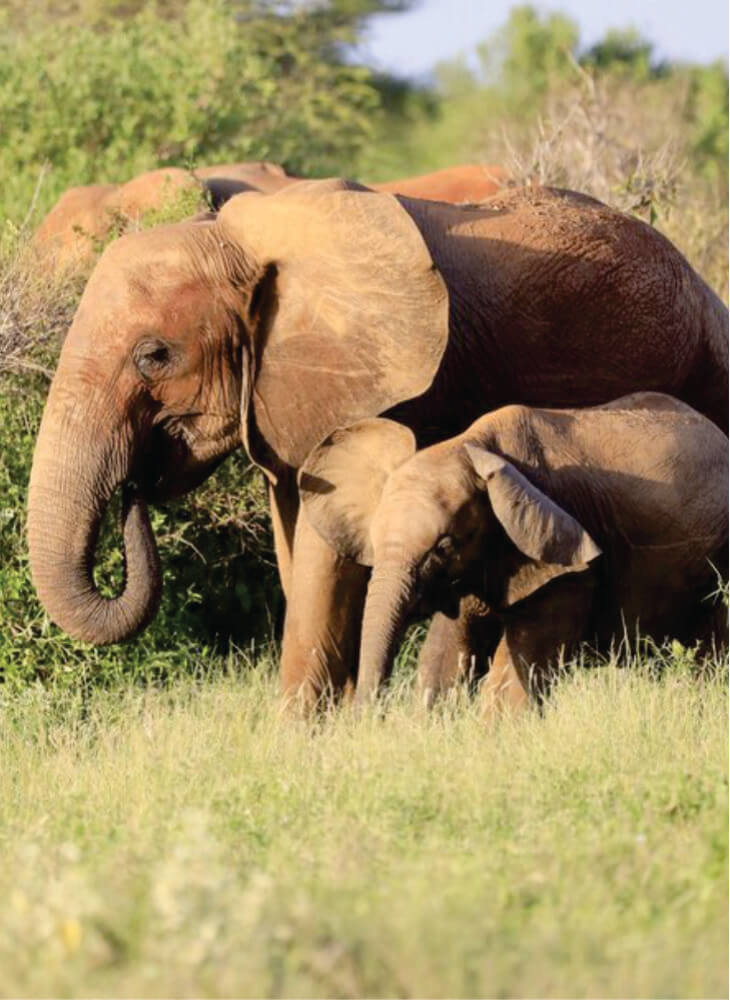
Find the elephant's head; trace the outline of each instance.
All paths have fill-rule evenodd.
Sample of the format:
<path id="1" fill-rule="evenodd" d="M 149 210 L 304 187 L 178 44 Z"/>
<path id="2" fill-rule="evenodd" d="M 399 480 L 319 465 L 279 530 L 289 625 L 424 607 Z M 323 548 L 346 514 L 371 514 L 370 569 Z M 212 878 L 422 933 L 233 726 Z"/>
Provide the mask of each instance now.
<path id="1" fill-rule="evenodd" d="M 487 418 L 483 418 L 461 435 L 418 452 L 410 430 L 387 419 L 367 419 L 333 433 L 309 455 L 299 474 L 300 491 L 307 516 L 321 534 L 341 555 L 373 568 L 364 614 L 358 680 L 358 698 L 372 697 L 389 671 L 397 642 L 411 612 L 425 596 L 428 608 L 448 612 L 458 604 L 454 598 L 466 593 L 479 593 L 501 610 L 525 598 L 560 574 L 581 571 L 601 552 L 586 530 L 565 510 L 527 479 L 517 467 L 485 445 Z"/>
<path id="2" fill-rule="evenodd" d="M 415 225 L 394 197 L 338 182 L 303 182 L 274 195 L 244 194 L 231 200 L 215 220 L 182 223 L 122 237 L 107 248 L 91 276 L 63 347 L 38 436 L 30 483 L 28 525 L 31 568 L 36 588 L 51 618 L 74 636 L 98 643 L 117 641 L 137 632 L 153 616 L 160 591 L 159 566 L 145 501 L 179 494 L 197 485 L 241 441 L 273 480 L 286 467 L 298 467 L 313 446 L 337 426 L 383 410 L 426 389 L 435 374 L 446 343 L 449 305 L 445 286 Z M 105 601 L 93 583 L 94 552 L 101 519 L 114 490 L 125 483 L 124 530 L 127 578 L 120 596 Z"/>

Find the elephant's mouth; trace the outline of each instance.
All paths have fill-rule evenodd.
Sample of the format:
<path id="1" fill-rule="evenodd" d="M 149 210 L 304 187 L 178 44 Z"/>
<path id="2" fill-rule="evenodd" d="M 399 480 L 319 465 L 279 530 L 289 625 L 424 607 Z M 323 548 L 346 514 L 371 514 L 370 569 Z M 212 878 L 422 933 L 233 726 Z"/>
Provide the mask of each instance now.
<path id="1" fill-rule="evenodd" d="M 170 436 L 161 428 L 154 428 L 140 458 L 134 463 L 130 479 L 147 502 L 161 503 L 178 498 L 195 489 L 210 476 L 226 457 L 226 453 L 203 460 L 197 458 L 183 438 Z"/>
<path id="2" fill-rule="evenodd" d="M 415 607 L 416 613 L 421 616 L 430 616 L 438 611 L 450 618 L 455 618 L 459 616 L 460 603 L 462 598 L 474 592 L 477 584 L 474 574 L 468 572 L 458 577 L 451 577 L 442 572 L 433 576 L 423 588 Z"/>

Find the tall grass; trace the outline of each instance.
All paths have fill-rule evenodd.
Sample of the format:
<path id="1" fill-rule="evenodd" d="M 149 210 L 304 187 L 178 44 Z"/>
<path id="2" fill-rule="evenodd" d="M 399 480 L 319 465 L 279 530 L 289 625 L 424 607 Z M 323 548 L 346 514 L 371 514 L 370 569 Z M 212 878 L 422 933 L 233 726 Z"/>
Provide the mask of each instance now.
<path id="1" fill-rule="evenodd" d="M 459 693 L 430 715 L 411 704 L 405 681 L 391 697 L 386 712 L 355 718 L 346 710 L 306 725 L 279 718 L 271 663 L 236 656 L 203 684 L 179 681 L 167 690 L 68 691 L 34 687 L 0 705 L 0 809 L 4 820 L 0 842 L 0 991 L 7 996 L 723 997 L 727 995 L 727 762 L 726 687 L 720 670 L 698 681 L 680 655 L 668 659 L 660 676 L 645 667 L 581 670 L 564 680 L 543 716 L 533 713 L 485 729 L 474 704 Z"/>

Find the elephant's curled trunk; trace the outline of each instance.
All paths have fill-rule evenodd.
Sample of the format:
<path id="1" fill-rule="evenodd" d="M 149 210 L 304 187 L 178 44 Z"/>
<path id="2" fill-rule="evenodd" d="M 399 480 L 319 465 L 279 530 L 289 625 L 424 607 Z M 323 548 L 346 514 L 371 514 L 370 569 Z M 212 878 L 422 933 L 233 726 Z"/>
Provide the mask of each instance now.
<path id="1" fill-rule="evenodd" d="M 42 423 L 32 467 L 28 506 L 28 537 L 31 572 L 39 597 L 51 619 L 73 637 L 99 645 L 128 639 L 147 625 L 158 609 L 161 592 L 161 575 L 159 558 L 146 504 L 131 485 L 123 486 L 122 519 L 125 570 L 122 592 L 109 600 L 100 593 L 92 575 L 101 521 L 115 488 L 128 478 L 131 446 L 119 445 L 100 449 L 93 441 L 75 442 L 73 449 L 56 428 L 51 414 L 47 412 Z"/>

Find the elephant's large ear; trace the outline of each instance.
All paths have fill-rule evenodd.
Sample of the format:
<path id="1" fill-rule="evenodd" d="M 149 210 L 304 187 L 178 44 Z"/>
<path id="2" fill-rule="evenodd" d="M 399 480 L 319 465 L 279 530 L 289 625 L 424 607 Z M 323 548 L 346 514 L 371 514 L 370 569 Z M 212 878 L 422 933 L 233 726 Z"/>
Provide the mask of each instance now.
<path id="1" fill-rule="evenodd" d="M 364 417 L 376 416 L 397 403 L 417 396 L 428 388 L 439 365 L 448 337 L 448 297 L 446 287 L 414 222 L 393 195 L 381 194 L 344 181 L 302 181 L 271 195 L 244 194 L 227 201 L 218 217 L 222 233 L 269 274 L 257 332 L 255 380 L 243 429 L 247 441 L 251 424 L 277 457 L 297 469 L 314 446 L 334 430 Z"/>
<path id="2" fill-rule="evenodd" d="M 300 495 L 306 516 L 320 534 L 339 554 L 365 565 L 373 565 L 373 553 L 370 538 L 370 524 L 381 497 L 384 485 L 390 473 L 416 452 L 415 437 L 407 427 L 382 417 L 362 420 L 349 427 L 335 431 L 310 453 L 299 473 Z"/>
<path id="3" fill-rule="evenodd" d="M 529 559 L 529 563 L 522 562 L 507 583 L 505 599 L 508 605 L 528 596 L 554 578 L 568 572 L 579 572 L 587 569 L 590 562 L 601 554 L 601 549 L 579 522 L 532 483 L 508 460 L 478 445 L 467 443 L 464 447 L 476 473 L 484 481 L 493 512 L 518 550 Z"/>

